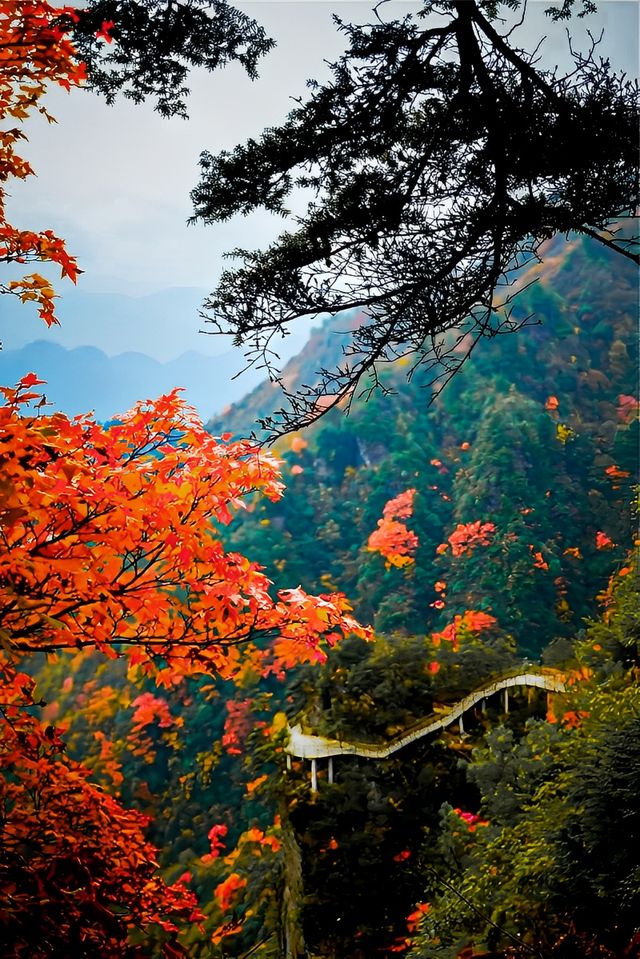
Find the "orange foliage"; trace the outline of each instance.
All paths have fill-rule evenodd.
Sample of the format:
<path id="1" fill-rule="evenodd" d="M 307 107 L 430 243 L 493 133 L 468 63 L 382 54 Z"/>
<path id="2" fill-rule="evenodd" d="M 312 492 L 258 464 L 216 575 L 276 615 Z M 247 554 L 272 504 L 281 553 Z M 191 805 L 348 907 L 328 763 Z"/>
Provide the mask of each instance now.
<path id="1" fill-rule="evenodd" d="M 545 560 L 541 552 L 540 551 L 536 551 L 533 545 L 529 543 L 529 550 L 531 551 L 534 561 L 534 567 L 545 571 L 549 569 L 549 565 Z"/>
<path id="2" fill-rule="evenodd" d="M 95 740 L 100 743 L 100 751 L 97 762 L 94 765 L 92 772 L 95 775 L 97 769 L 102 771 L 109 779 L 115 788 L 121 785 L 124 780 L 121 770 L 121 764 L 116 758 L 114 752 L 114 745 L 105 735 L 101 730 L 96 730 L 93 734 Z"/>
<path id="3" fill-rule="evenodd" d="M 600 550 L 609 548 L 613 548 L 615 545 L 611 539 L 608 535 L 601 531 L 596 531 L 595 541 L 596 549 Z"/>
<path id="4" fill-rule="evenodd" d="M 409 565 L 414 561 L 413 556 L 419 544 L 416 534 L 408 529 L 406 525 L 402 520 L 411 517 L 413 510 L 413 500 L 415 493 L 415 489 L 409 489 L 388 501 L 383 510 L 383 517 L 378 522 L 378 527 L 369 537 L 367 545 L 368 550 L 381 553 L 389 566 L 401 567 Z"/>
<path id="5" fill-rule="evenodd" d="M 92 955 L 104 959 L 129 953 L 129 929 L 138 928 L 146 932 L 156 927 L 168 942 L 174 941 L 178 922 L 201 919 L 194 895 L 180 882 L 168 887 L 157 872 L 154 848 L 143 838 L 147 817 L 121 807 L 119 803 L 88 781 L 88 770 L 66 757 L 59 729 L 41 724 L 28 710 L 34 708 L 34 681 L 4 660 L 0 662 L 0 803 L 3 810 L 0 885 L 3 907 L 1 924 L 3 943 L 11 943 L 11 956 Z M 178 943 L 174 942 L 175 955 L 185 955 Z M 139 956 L 148 955 L 147 950 L 140 948 Z"/>
<path id="6" fill-rule="evenodd" d="M 391 520 L 383 520 L 378 521 L 378 528 L 370 536 L 366 547 L 371 551 L 376 551 L 381 553 L 389 565 L 399 567 L 410 565 L 413 561 L 413 555 L 419 544 L 416 534 L 409 530 L 404 523 Z"/>
<path id="7" fill-rule="evenodd" d="M 50 122 L 54 121 L 40 101 L 51 83 L 67 90 L 82 83 L 85 77 L 85 67 L 79 62 L 65 29 L 56 22 L 63 13 L 77 22 L 77 15 L 72 7 L 55 7 L 42 0 L 4 0 L 0 6 L 0 154 L 0 262 L 23 264 L 34 262 L 51 262 L 60 266 L 62 275 L 75 282 L 79 271 L 75 260 L 67 254 L 64 243 L 49 230 L 38 232 L 18 228 L 7 222 L 5 210 L 5 184 L 12 179 L 24 180 L 34 172 L 29 164 L 14 151 L 16 143 L 27 138 L 20 126 L 34 109 Z M 49 326 L 58 322 L 54 308 L 55 293 L 48 280 L 34 273 L 0 285 L 0 293 L 13 294 L 23 301 L 37 304 L 40 316 Z"/>
<path id="8" fill-rule="evenodd" d="M 252 796 L 268 779 L 268 774 L 264 774 L 247 783 L 245 787 L 247 795 Z"/>
<path id="9" fill-rule="evenodd" d="M 114 20 L 102 21 L 101 28 L 94 35 L 99 39 L 104 39 L 107 44 L 111 43 L 113 38 L 111 37 L 110 32 L 115 25 Z"/>
<path id="10" fill-rule="evenodd" d="M 228 524 L 246 494 L 256 490 L 275 500 L 282 491 L 274 458 L 243 441 L 224 445 L 206 432 L 195 412 L 172 393 L 154 402 L 141 403 L 110 428 L 99 425 L 89 416 L 70 419 L 61 414 L 36 417 L 19 415 L 33 381 L 26 376 L 17 390 L 2 389 L 8 401 L 0 410 L 0 459 L 3 465 L 2 516 L 4 548 L 0 563 L 0 624 L 12 649 L 19 654 L 94 647 L 110 657 L 127 654 L 131 666 L 167 685 L 179 682 L 186 673 L 216 673 L 228 679 L 240 669 L 242 648 L 261 635 L 278 636 L 282 655 L 317 649 L 325 634 L 360 630 L 341 594 L 313 598 L 299 589 L 281 591 L 275 602 L 268 593 L 270 582 L 258 566 L 237 553 L 225 553 L 214 523 Z"/>
<path id="11" fill-rule="evenodd" d="M 479 611 L 473 611 L 467 610 L 462 618 L 461 626 L 473 632 L 478 632 L 490 628 L 495 625 L 496 619 L 492 615 Z"/>
<path id="12" fill-rule="evenodd" d="M 397 862 L 401 862 L 405 861 L 411 857 L 411 850 L 403 850 L 397 854 L 393 856 L 393 861 Z"/>
<path id="13" fill-rule="evenodd" d="M 577 560 L 581 560 L 583 557 L 581 552 L 578 547 L 569 547 L 563 551 L 563 555 L 567 555 Z"/>
<path id="14" fill-rule="evenodd" d="M 403 953 L 408 950 L 412 943 L 410 939 L 406 937 L 399 937 L 394 940 L 393 944 L 388 947 L 388 952 L 393 953 Z"/>
<path id="15" fill-rule="evenodd" d="M 251 701 L 247 699 L 242 701 L 235 701 L 231 700 L 226 703 L 227 716 L 225 720 L 222 741 L 222 745 L 226 752 L 232 755 L 240 755 L 245 741 L 251 729 Z"/>
<path id="16" fill-rule="evenodd" d="M 562 723 L 567 727 L 565 728 L 574 729 L 579 728 L 582 724 L 583 719 L 588 717 L 590 715 L 588 711 L 581 711 L 566 711 L 562 717 Z"/>
<path id="17" fill-rule="evenodd" d="M 243 834 L 242 841 L 254 843 L 261 847 L 267 847 L 273 852 L 278 852 L 281 848 L 281 842 L 274 834 L 265 834 L 262 830 L 257 827 L 252 827 Z M 253 854 L 260 855 L 259 850 L 255 850 Z"/>
<path id="18" fill-rule="evenodd" d="M 39 380 L 31 373 L 15 389 L 1 388 L 6 401 L 0 408 L 0 533 L 3 547 L 0 557 L 0 801 L 3 811 L 0 840 L 6 854 L 0 863 L 0 895 L 4 904 L 2 939 L 12 943 L 12 955 L 93 955 L 107 959 L 129 953 L 129 930 L 159 928 L 165 956 L 185 955 L 176 939 L 178 922 L 201 919 L 193 895 L 180 883 L 167 887 L 157 872 L 154 848 L 144 840 L 145 817 L 127 810 L 88 781 L 89 771 L 65 758 L 59 731 L 34 716 L 33 681 L 16 670 L 15 662 L 38 652 L 95 649 L 110 657 L 126 656 L 132 669 L 168 686 L 182 682 L 186 674 L 215 674 L 231 679 L 242 669 L 244 649 L 274 669 L 318 655 L 325 636 L 330 644 L 348 630 L 367 634 L 348 614 L 349 606 L 340 594 L 312 597 L 299 589 L 282 591 L 275 600 L 269 594 L 270 583 L 260 568 L 239 554 L 225 552 L 216 525 L 229 523 L 247 493 L 258 491 L 275 500 L 282 489 L 275 460 L 244 442 L 225 444 L 210 436 L 175 391 L 153 402 L 142 403 L 109 428 L 89 417 L 21 414 Z M 171 737 L 174 721 L 163 698 L 147 693 L 135 699 L 132 736 L 140 737 L 152 723 Z M 81 695 L 96 698 L 97 709 L 112 709 L 113 689 L 96 690 L 90 681 Z M 115 783 L 120 770 L 105 739 L 102 762 Z M 229 881 L 216 893 L 222 903 L 229 902 L 241 886 Z M 253 639 L 275 640 L 269 649 L 255 650 Z M 135 946 L 135 955 L 148 955 L 147 946 Z"/>
<path id="19" fill-rule="evenodd" d="M 413 512 L 413 500 L 416 492 L 415 488 L 410 488 L 387 502 L 383 510 L 383 517 L 386 519 L 405 519 L 410 517 Z"/>
<path id="20" fill-rule="evenodd" d="M 467 825 L 469 832 L 475 832 L 478 827 L 485 827 L 489 825 L 488 820 L 482 820 L 480 816 L 464 811 L 460 808 L 456 808 L 452 811 Z"/>
<path id="21" fill-rule="evenodd" d="M 458 557 L 472 552 L 476 547 L 489 545 L 492 541 L 496 528 L 493 523 L 483 523 L 477 521 L 470 523 L 457 525 L 455 530 L 448 538 L 448 543 L 451 548 L 453 556 Z M 437 549 L 438 554 L 444 552 L 447 548 L 447 544 L 441 544 Z"/>
<path id="22" fill-rule="evenodd" d="M 571 670 L 565 680 L 568 686 L 575 685 L 578 683 L 588 681 L 593 675 L 592 670 L 586 666 L 582 666 L 574 670 Z"/>
<path id="23" fill-rule="evenodd" d="M 157 742 L 152 730 L 163 730 L 162 740 L 165 744 L 175 746 L 177 741 L 177 730 L 185 723 L 181 716 L 174 718 L 171 714 L 166 700 L 147 692 L 137 697 L 131 705 L 135 710 L 132 720 L 131 731 L 127 738 L 130 749 L 133 755 L 143 758 L 144 762 L 149 765 L 155 763 Z M 168 729 L 173 732 L 167 733 Z"/>
<path id="24" fill-rule="evenodd" d="M 215 945 L 220 944 L 226 937 L 238 934 L 243 931 L 244 927 L 241 923 L 231 920 L 231 921 L 224 923 L 218 927 L 214 931 L 211 937 L 211 942 Z"/>
<path id="25" fill-rule="evenodd" d="M 167 700 L 147 692 L 142 694 L 135 699 L 131 705 L 136 709 L 132 719 L 133 731 L 138 731 L 149 725 L 157 723 L 159 728 L 168 728 L 174 725 L 175 720 L 170 714 Z"/>
<path id="26" fill-rule="evenodd" d="M 617 465 L 613 464 L 605 469 L 605 474 L 613 481 L 630 478 L 630 472 L 620 469 Z M 618 489 L 618 486 L 614 486 L 613 489 Z"/>
<path id="27" fill-rule="evenodd" d="M 407 916 L 407 930 L 410 936 L 418 932 L 422 918 L 430 910 L 430 903 L 418 903 L 414 911 Z M 397 937 L 392 945 L 387 949 L 391 953 L 405 953 L 413 944 L 412 939 L 404 936 L 402 937 Z"/>
<path id="28" fill-rule="evenodd" d="M 223 838 L 227 833 L 227 826 L 223 824 L 216 824 L 209 830 L 208 837 L 210 843 L 210 852 L 201 857 L 202 863 L 207 863 L 212 861 L 220 856 L 221 852 L 225 847 Z"/>
<path id="29" fill-rule="evenodd" d="M 418 903 L 415 910 L 407 917 L 407 927 L 409 932 L 412 933 L 417 931 L 422 917 L 430 910 L 430 903 Z"/>
<path id="30" fill-rule="evenodd" d="M 631 422 L 637 415 L 640 404 L 637 397 L 625 394 L 620 394 L 618 398 L 617 416 L 624 424 Z"/>
<path id="31" fill-rule="evenodd" d="M 227 878 L 216 887 L 214 891 L 214 895 L 217 901 L 219 907 L 222 912 L 227 912 L 240 891 L 247 886 L 247 879 L 234 872 L 230 874 Z"/>
<path id="32" fill-rule="evenodd" d="M 332 836 L 329 841 L 326 847 L 321 847 L 319 851 L 324 854 L 329 851 L 335 851 L 339 846 L 337 840 Z"/>
<path id="33" fill-rule="evenodd" d="M 497 623 L 496 618 L 481 611 L 466 610 L 464 614 L 455 616 L 453 622 L 449 624 L 440 632 L 432 633 L 432 640 L 435 646 L 439 646 L 441 641 L 451 642 L 455 651 L 459 648 L 460 634 L 466 632 L 476 633 L 492 627 Z M 438 671 L 430 669 L 433 673 Z"/>

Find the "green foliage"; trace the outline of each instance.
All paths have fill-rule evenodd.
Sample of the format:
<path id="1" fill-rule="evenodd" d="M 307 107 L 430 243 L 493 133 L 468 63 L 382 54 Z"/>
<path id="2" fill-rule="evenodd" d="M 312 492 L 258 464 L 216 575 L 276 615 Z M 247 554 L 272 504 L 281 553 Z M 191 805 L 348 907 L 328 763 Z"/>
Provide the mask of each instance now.
<path id="1" fill-rule="evenodd" d="M 403 359 L 380 375 L 388 395 L 373 394 L 367 402 L 354 400 L 348 418 L 336 410 L 304 433 L 304 450 L 284 438 L 276 448 L 284 460 L 288 493 L 278 504 L 261 504 L 233 529 L 234 543 L 280 575 L 275 585 L 296 581 L 313 590 L 339 585 L 355 603 L 356 613 L 382 633 L 424 634 L 441 628 L 469 608 L 493 614 L 521 651 L 536 657 L 555 638 L 570 638 L 594 610 L 594 596 L 605 587 L 612 560 L 622 558 L 633 528 L 627 504 L 637 472 L 638 421 L 620 406 L 620 398 L 637 396 L 637 284 L 632 264 L 612 264 L 612 254 L 586 240 L 550 242 L 544 270 L 533 264 L 523 278 L 518 316 L 523 319 L 534 310 L 543 322 L 522 330 L 519 336 L 482 344 L 461 374 L 454 378 L 432 406 L 418 373 L 408 385 L 402 381 L 408 365 Z M 380 555 L 365 548 L 387 501 L 408 488 L 417 488 L 410 525 L 420 541 L 414 566 L 388 569 Z M 345 317 L 314 333 L 308 348 L 286 372 L 287 382 L 312 382 L 317 356 L 327 363 L 331 346 L 336 354 L 336 329 L 349 327 Z M 497 534 L 490 546 L 459 557 L 435 552 L 459 523 L 494 522 Z M 274 397 L 260 389 L 224 418 L 238 432 L 244 432 Z M 436 579 L 446 582 L 446 607 L 439 613 L 433 586 Z M 613 545 L 598 550 L 595 533 L 605 531 Z M 210 424 L 214 433 L 223 431 L 223 421 Z"/>
<path id="2" fill-rule="evenodd" d="M 637 667 L 630 664 L 629 649 L 637 650 L 637 583 L 632 587 L 632 572 L 616 578 L 605 617 L 590 626 L 576 649 L 576 668 L 568 672 L 569 694 L 554 697 L 547 723 L 531 719 L 519 739 L 510 730 L 494 728 L 474 752 L 467 776 L 480 788 L 482 813 L 490 825 L 469 835 L 455 855 L 444 855 L 445 867 L 431 884 L 432 906 L 410 955 L 423 958 L 456 956 L 462 945 L 472 943 L 493 950 L 498 955 L 608 956 L 626 955 L 633 942 L 640 896 L 637 825 L 640 814 L 640 766 L 638 748 L 640 697 Z M 458 823 L 448 814 L 439 841 L 443 850 L 454 848 Z M 597 670 L 585 665 L 599 658 Z"/>
<path id="3" fill-rule="evenodd" d="M 422 848 L 426 836 L 437 828 L 439 806 L 448 797 L 458 797 L 460 802 L 468 801 L 470 791 L 457 769 L 457 755 L 441 744 L 411 746 L 401 758 L 374 764 L 347 758 L 336 760 L 337 781 L 332 787 L 323 782 L 315 802 L 303 791 L 290 805 L 290 815 L 301 847 L 304 883 L 303 922 L 307 946 L 314 953 L 342 956 L 358 955 L 358 948 L 367 956 L 388 948 L 405 932 L 405 918 L 414 903 L 422 897 Z"/>

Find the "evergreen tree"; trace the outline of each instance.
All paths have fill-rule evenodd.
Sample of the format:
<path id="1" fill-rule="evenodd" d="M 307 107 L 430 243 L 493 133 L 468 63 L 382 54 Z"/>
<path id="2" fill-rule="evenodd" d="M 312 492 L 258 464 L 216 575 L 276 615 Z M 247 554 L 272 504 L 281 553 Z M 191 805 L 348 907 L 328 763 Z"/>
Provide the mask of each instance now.
<path id="1" fill-rule="evenodd" d="M 639 256 L 629 236 L 610 226 L 613 219 L 632 217 L 638 203 L 637 146 L 637 87 L 597 55 L 597 44 L 586 54 L 575 54 L 575 67 L 564 76 L 538 68 L 534 53 L 520 49 L 500 19 L 501 5 L 494 0 L 427 0 L 420 12 L 427 22 L 412 16 L 358 27 L 338 22 L 350 44 L 325 85 L 312 84 L 309 99 L 295 108 L 284 123 L 228 153 L 201 155 L 202 180 L 193 193 L 196 219 L 211 223 L 260 208 L 284 215 L 291 192 L 303 186 L 313 197 L 296 227 L 262 252 L 241 251 L 245 265 L 226 274 L 205 306 L 216 329 L 233 333 L 238 343 L 249 344 L 250 356 L 271 370 L 270 337 L 298 318 L 358 309 L 362 322 L 348 342 L 342 362 L 322 371 L 320 383 L 286 393 L 291 405 L 269 423 L 283 432 L 312 421 L 340 400 L 351 397 L 359 383 L 368 388 L 378 382 L 378 364 L 404 356 L 433 372 L 433 378 L 452 376 L 480 338 L 520 326 L 511 309 L 514 271 L 542 253 L 542 243 L 558 233 L 579 232 L 637 262 Z M 549 11 L 556 20 L 570 15 L 572 0 Z M 517 10 L 518 0 L 503 5 Z"/>

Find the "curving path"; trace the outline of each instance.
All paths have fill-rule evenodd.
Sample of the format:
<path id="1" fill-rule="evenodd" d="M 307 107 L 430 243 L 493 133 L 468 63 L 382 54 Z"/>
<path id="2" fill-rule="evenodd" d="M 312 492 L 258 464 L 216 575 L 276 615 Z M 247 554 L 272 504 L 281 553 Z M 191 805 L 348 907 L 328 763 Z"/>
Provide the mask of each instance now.
<path id="1" fill-rule="evenodd" d="M 315 773 L 315 760 L 319 758 L 330 758 L 340 755 L 350 755 L 373 759 L 384 759 L 413 742 L 450 725 L 458 720 L 461 734 L 463 732 L 462 715 L 479 702 L 503 690 L 505 712 L 508 712 L 508 689 L 512 687 L 536 687 L 552 692 L 564 693 L 566 689 L 559 672 L 546 669 L 538 672 L 527 671 L 503 676 L 481 686 L 452 706 L 437 715 L 432 714 L 409 729 L 391 739 L 385 744 L 371 744 L 333 739 L 304 733 L 299 725 L 289 727 L 289 738 L 284 750 L 292 756 L 312 760 Z"/>

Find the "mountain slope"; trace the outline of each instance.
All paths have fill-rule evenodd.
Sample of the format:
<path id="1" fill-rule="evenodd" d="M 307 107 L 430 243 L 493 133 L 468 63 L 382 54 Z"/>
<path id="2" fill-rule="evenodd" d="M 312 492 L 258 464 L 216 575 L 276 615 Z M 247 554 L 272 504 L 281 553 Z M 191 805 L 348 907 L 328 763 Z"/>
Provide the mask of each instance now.
<path id="1" fill-rule="evenodd" d="M 613 559 L 623 556 L 631 534 L 630 487 L 637 475 L 637 280 L 634 266 L 587 241 L 557 239 L 549 246 L 544 266 L 531 266 L 522 283 L 537 279 L 516 301 L 520 318 L 534 314 L 540 323 L 484 343 L 431 406 L 429 389 L 418 373 L 407 384 L 405 360 L 385 368 L 380 375 L 390 395 L 375 394 L 368 403 L 355 402 L 349 418 L 335 410 L 300 436 L 281 439 L 275 448 L 284 456 L 288 491 L 281 503 L 263 505 L 245 518 L 234 534 L 237 545 L 276 572 L 277 585 L 298 581 L 313 591 L 333 583 L 355 600 L 357 613 L 383 631 L 423 632 L 442 628 L 470 608 L 492 615 L 522 650 L 536 656 L 554 638 L 570 635 L 593 610 L 593 598 L 604 585 Z M 367 549 L 368 536 L 375 530 L 386 501 L 409 488 L 417 489 L 411 526 L 420 541 L 414 566 L 387 569 L 381 556 Z M 491 544 L 461 557 L 437 548 L 461 525 L 477 522 L 494 524 L 496 532 Z M 262 386 L 212 426 L 242 432 L 264 411 L 269 392 Z M 284 369 L 291 382 L 334 346 L 331 322 L 312 337 L 297 361 Z M 446 597 L 434 591 L 434 581 L 446 582 Z"/>

